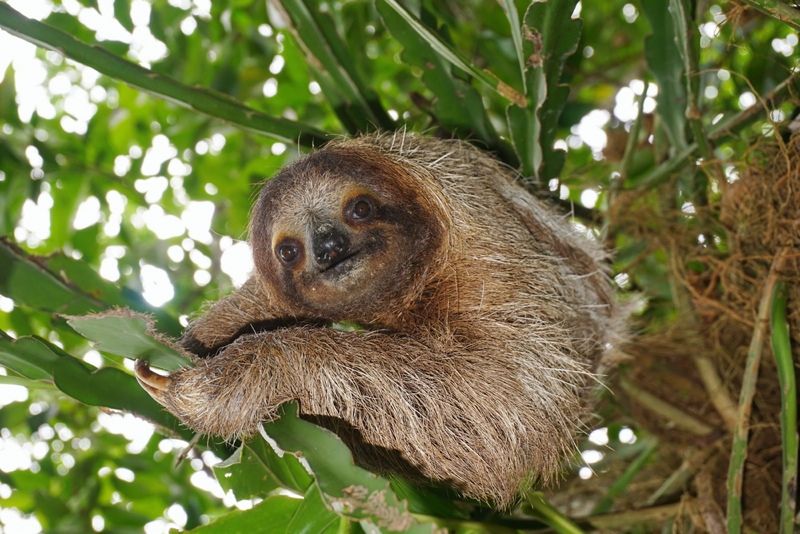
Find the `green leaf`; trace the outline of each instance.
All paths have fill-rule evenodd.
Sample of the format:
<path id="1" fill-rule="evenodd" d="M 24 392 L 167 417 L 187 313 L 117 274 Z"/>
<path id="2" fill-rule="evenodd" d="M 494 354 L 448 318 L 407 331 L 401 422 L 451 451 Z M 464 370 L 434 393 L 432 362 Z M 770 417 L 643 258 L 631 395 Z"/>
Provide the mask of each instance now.
<path id="1" fill-rule="evenodd" d="M 277 534 L 288 532 L 285 528 L 302 504 L 302 500 L 279 495 L 270 497 L 249 510 L 232 512 L 222 516 L 208 525 L 195 529 L 191 532 L 207 534 L 251 534 L 257 532 L 273 533 Z"/>
<path id="2" fill-rule="evenodd" d="M 104 303 L 84 293 L 78 288 L 62 278 L 46 269 L 43 265 L 6 240 L 0 239 L 0 293 L 9 297 L 19 304 L 33 308 L 54 313 L 73 314 L 81 314 L 104 309 Z"/>
<path id="3" fill-rule="evenodd" d="M 114 18 L 121 23 L 123 27 L 129 31 L 133 31 L 133 24 L 130 12 L 130 0 L 114 0 Z"/>
<path id="4" fill-rule="evenodd" d="M 52 378 L 53 370 L 56 363 L 63 355 L 59 349 L 45 341 L 35 337 L 23 337 L 15 341 L 0 330 L 0 364 L 10 369 L 24 377 L 33 380 L 48 380 Z"/>
<path id="5" fill-rule="evenodd" d="M 318 63 L 325 75 L 318 77 L 320 85 L 342 121 L 351 133 L 368 132 L 378 126 L 392 130 L 395 125 L 383 108 L 375 92 L 370 89 L 356 70 L 355 61 L 358 56 L 349 50 L 337 31 L 333 19 L 320 11 L 319 3 L 300 0 L 281 0 L 280 4 L 291 20 L 297 37 L 314 63 Z"/>
<path id="6" fill-rule="evenodd" d="M 168 413 L 142 390 L 133 376 L 119 369 L 109 368 L 97 369 L 65 352 L 56 346 L 42 339 L 34 337 L 24 337 L 17 340 L 12 339 L 0 331 L 0 364 L 30 380 L 52 380 L 58 389 L 71 397 L 89 405 L 106 407 L 129 411 L 191 439 L 192 433 L 182 428 L 176 419 Z"/>
<path id="7" fill-rule="evenodd" d="M 20 123 L 16 101 L 15 72 L 10 63 L 6 67 L 5 72 L 2 73 L 0 85 L 0 119 L 7 124 L 19 127 Z"/>
<path id="8" fill-rule="evenodd" d="M 526 69 L 525 64 L 526 57 L 524 52 L 524 48 L 522 34 L 522 28 L 516 3 L 514 0 L 502 0 L 502 6 L 508 19 L 517 60 L 524 89 L 527 95 L 527 84 L 525 74 Z"/>
<path id="9" fill-rule="evenodd" d="M 157 367 L 171 371 L 190 365 L 192 361 L 170 342 L 156 334 L 151 319 L 147 316 L 122 309 L 117 309 L 102 313 L 78 317 L 74 316 L 68 319 L 68 324 L 84 337 L 94 342 L 97 349 L 133 359 L 145 359 Z"/>
<path id="10" fill-rule="evenodd" d="M 166 428 L 178 431 L 180 426 L 176 419 L 168 413 L 147 394 L 138 384 L 133 376 L 119 369 L 110 367 L 92 370 L 77 359 L 68 356 L 58 360 L 53 370 L 53 378 L 57 387 L 66 394 L 88 405 L 112 408 L 133 412 Z M 185 436 L 191 437 L 191 433 L 183 432 Z"/>
<path id="11" fill-rule="evenodd" d="M 311 476 L 298 458 L 290 454 L 279 454 L 263 439 L 257 437 L 248 441 L 245 445 L 251 456 L 251 462 L 267 472 L 280 485 L 299 494 L 303 494 L 314 481 Z"/>
<path id="12" fill-rule="evenodd" d="M 412 513 L 450 519 L 468 519 L 470 516 L 468 507 L 458 507 L 453 505 L 453 501 L 458 499 L 458 495 L 452 488 L 442 487 L 429 487 L 414 485 L 399 477 L 393 476 L 390 481 L 392 489 L 399 498 L 408 502 L 409 509 Z"/>
<path id="13" fill-rule="evenodd" d="M 393 25 L 398 28 L 402 25 L 405 29 L 402 33 L 408 33 L 416 35 L 419 42 L 424 42 L 431 52 L 428 57 L 431 58 L 436 57 L 452 65 L 476 79 L 481 81 L 501 96 L 518 105 L 524 105 L 525 97 L 508 84 L 504 82 L 487 69 L 481 69 L 476 66 L 424 25 L 421 21 L 405 8 L 396 0 L 377 0 L 377 7 L 385 22 L 389 11 L 384 5 L 396 13 L 399 18 L 394 19 Z M 395 30 L 390 30 L 400 40 Z"/>
<path id="14" fill-rule="evenodd" d="M 142 312 L 154 314 L 161 329 L 172 334 L 178 333 L 183 329 L 175 319 L 160 309 L 153 308 L 143 301 L 139 294 L 125 290 L 100 277 L 96 271 L 84 261 L 78 260 L 59 254 L 43 257 L 28 254 L 12 243 L 0 238 L 0 293 L 11 298 L 18 304 L 47 312 L 69 315 L 78 315 L 115 306 L 127 306 Z"/>
<path id="15" fill-rule="evenodd" d="M 284 528 L 287 533 L 306 533 L 311 534 L 333 532 L 337 532 L 342 522 L 347 522 L 347 519 L 341 517 L 327 508 L 319 489 L 316 485 L 311 485 L 305 493 L 302 503 L 295 512 L 294 515 Z"/>
<path id="16" fill-rule="evenodd" d="M 538 176 L 544 157 L 542 147 L 542 127 L 539 114 L 546 97 L 546 81 L 543 70 L 539 68 L 529 69 L 526 78 L 526 85 L 528 89 L 528 108 L 522 108 L 512 105 L 508 106 L 506 111 L 510 135 L 520 161 L 522 173 L 526 176 Z"/>
<path id="17" fill-rule="evenodd" d="M 407 503 L 399 499 L 391 489 L 389 481 L 355 465 L 350 451 L 334 433 L 299 418 L 297 404 L 293 402 L 282 405 L 280 419 L 264 424 L 264 432 L 286 453 L 303 459 L 310 467 L 323 496 L 332 508 L 349 517 L 368 520 L 383 529 L 410 532 L 433 532 L 434 526 L 430 524 L 419 524 L 409 512 Z"/>
<path id="18" fill-rule="evenodd" d="M 414 64 L 423 69 L 422 80 L 436 97 L 433 107 L 435 117 L 449 132 L 464 137 L 475 136 L 488 146 L 495 147 L 500 143 L 498 136 L 490 122 L 482 99 L 476 90 L 467 83 L 452 76 L 448 62 L 440 56 L 427 40 L 410 26 L 402 16 L 385 2 L 379 1 L 376 5 L 386 27 L 404 47 L 403 58 L 409 63 Z"/>
<path id="19" fill-rule="evenodd" d="M 82 176 L 73 174 L 61 173 L 59 180 L 65 186 L 52 188 L 50 193 L 53 197 L 53 205 L 50 211 L 51 223 L 51 234 L 47 244 L 54 249 L 59 249 L 64 246 L 72 231 L 72 220 L 79 204 L 86 197 L 86 190 L 89 180 L 87 175 Z"/>
<path id="20" fill-rule="evenodd" d="M 526 67 L 525 75 L 527 104 L 524 108 L 510 105 L 506 111 L 511 137 L 521 161 L 523 173 L 534 177 L 541 183 L 559 176 L 564 160 L 564 153 L 553 148 L 556 136 L 559 118 L 564 108 L 569 92 L 568 87 L 562 83 L 562 73 L 565 62 L 577 49 L 581 33 L 581 22 L 571 18 L 578 0 L 568 0 L 556 2 L 534 2 L 526 10 L 522 32 L 524 39 L 523 47 Z"/>
<path id="21" fill-rule="evenodd" d="M 656 79 L 659 88 L 656 112 L 661 119 L 665 130 L 670 141 L 672 154 L 687 149 L 685 112 L 687 107 L 686 87 L 684 81 L 684 60 L 677 43 L 685 41 L 685 37 L 681 37 L 677 31 L 672 17 L 669 11 L 669 3 L 661 0 L 642 0 L 642 8 L 651 24 L 652 34 L 645 40 L 645 56 L 649 68 Z"/>
<path id="22" fill-rule="evenodd" d="M 261 438 L 256 438 L 242 445 L 228 458 L 214 467 L 216 478 L 224 489 L 233 491 L 238 500 L 255 497 L 262 497 L 277 487 L 289 489 L 301 494 L 308 488 L 312 481 L 310 476 L 294 457 L 286 455 L 282 458 L 277 456 L 273 450 Z"/>
<path id="23" fill-rule="evenodd" d="M 29 390 L 55 390 L 55 386 L 48 382 L 26 378 L 18 376 L 4 375 L 0 375 L 0 384 L 15 385 L 22 386 Z M 0 348 L 0 352 L 2 352 L 3 348 Z"/>

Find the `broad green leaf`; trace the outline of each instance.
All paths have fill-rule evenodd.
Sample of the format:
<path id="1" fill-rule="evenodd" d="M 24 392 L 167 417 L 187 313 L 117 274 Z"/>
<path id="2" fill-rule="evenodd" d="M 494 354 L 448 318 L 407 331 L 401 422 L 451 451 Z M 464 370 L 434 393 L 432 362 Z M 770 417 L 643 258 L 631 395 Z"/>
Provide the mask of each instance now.
<path id="1" fill-rule="evenodd" d="M 42 263 L 34 260 L 17 247 L 7 241 L 0 239 L 0 293 L 11 298 L 20 305 L 54 313 L 71 314 L 81 314 L 100 310 L 106 307 L 104 303 L 84 293 L 77 287 L 45 268 Z"/>
<path id="2" fill-rule="evenodd" d="M 305 492 L 313 480 L 311 476 L 297 457 L 289 454 L 279 454 L 263 439 L 257 437 L 248 441 L 245 446 L 249 452 L 249 462 L 255 464 L 266 471 L 283 487 L 301 494 Z"/>
<path id="3" fill-rule="evenodd" d="M 528 176 L 532 176 L 542 183 L 559 176 L 564 160 L 564 152 L 553 149 L 559 118 L 565 106 L 570 89 L 561 81 L 564 63 L 576 51 L 581 33 L 581 22 L 572 18 L 577 0 L 533 2 L 526 11 L 522 31 L 526 70 L 525 74 L 527 106 L 523 107 L 509 105 L 506 111 L 510 134 L 520 159 L 523 173 Z"/>
<path id="4" fill-rule="evenodd" d="M 110 367 L 92 370 L 80 364 L 78 360 L 70 357 L 61 359 L 55 367 L 53 376 L 56 386 L 64 393 L 88 405 L 113 408 L 134 413 L 178 434 L 189 441 L 194 434 L 181 425 L 176 418 L 167 412 L 140 387 L 133 376 L 119 369 Z"/>
<path id="5" fill-rule="evenodd" d="M 310 534 L 315 533 L 334 533 L 338 531 L 342 523 L 349 521 L 327 508 L 319 489 L 316 485 L 311 485 L 306 492 L 302 502 L 285 528 L 285 532 L 290 533 L 306 533 Z"/>
<path id="6" fill-rule="evenodd" d="M 669 11 L 669 3 L 661 0 L 643 0 L 641 5 L 650 23 L 653 32 L 645 41 L 645 55 L 648 66 L 656 79 L 659 88 L 656 112 L 661 119 L 671 145 L 671 152 L 675 153 L 687 149 L 686 130 L 686 87 L 684 81 L 685 74 L 683 56 L 678 46 L 678 42 L 685 42 L 685 38 L 680 37 Z"/>
<path id="7" fill-rule="evenodd" d="M 394 26 L 398 28 L 402 25 L 405 33 L 412 33 L 417 36 L 417 40 L 426 44 L 431 52 L 430 57 L 436 57 L 452 65 L 485 84 L 503 97 L 519 105 L 524 105 L 525 98 L 511 86 L 501 80 L 489 70 L 479 68 L 467 59 L 423 24 L 423 22 L 416 17 L 396 0 L 377 0 L 377 6 L 385 22 L 388 11 L 384 5 L 396 13 L 399 18 L 395 18 Z M 390 30 L 397 36 L 395 30 Z"/>
<path id="8" fill-rule="evenodd" d="M 453 501 L 458 499 L 458 495 L 453 489 L 445 487 L 428 487 L 416 486 L 399 477 L 393 476 L 390 481 L 392 489 L 399 498 L 408 502 L 409 509 L 412 513 L 451 519 L 468 519 L 470 508 L 454 506 Z"/>
<path id="9" fill-rule="evenodd" d="M 61 352 L 58 348 L 43 340 L 32 337 L 23 337 L 15 341 L 0 330 L 0 364 L 26 378 L 33 380 L 48 380 L 52 378 L 54 367 L 61 357 L 70 357 Z"/>
<path id="10" fill-rule="evenodd" d="M 376 126 L 393 129 L 394 123 L 382 107 L 376 94 L 368 86 L 359 74 L 354 64 L 360 56 L 349 51 L 336 29 L 333 19 L 321 11 L 318 3 L 304 0 L 281 0 L 280 4 L 292 22 L 296 36 L 308 54 L 323 69 L 324 76 L 319 76 L 319 82 L 324 91 L 337 100 L 331 102 L 343 122 L 353 134 L 373 130 Z"/>
<path id="11" fill-rule="evenodd" d="M 0 375 L 0 384 L 15 385 L 22 386 L 29 390 L 55 390 L 55 386 L 49 382 L 47 382 L 40 380 L 35 380 L 18 376 L 4 375 Z M 0 352 L 2 352 L 3 348 L 0 348 Z"/>
<path id="12" fill-rule="evenodd" d="M 247 444 L 243 444 L 229 457 L 214 467 L 215 475 L 221 486 L 227 490 L 232 490 L 238 500 L 255 497 L 262 497 L 277 487 L 281 487 L 294 490 L 300 494 L 311 484 L 311 478 L 295 458 L 287 455 L 282 458 L 277 457 L 272 449 L 264 443 L 262 439 L 255 438 Z M 287 466 L 277 466 L 282 462 L 290 459 L 298 463 L 297 467 L 302 471 L 301 478 L 281 476 L 291 469 Z"/>
<path id="13" fill-rule="evenodd" d="M 268 498 L 251 509 L 243 511 L 236 511 L 226 514 L 207 525 L 192 531 L 204 534 L 251 534 L 259 532 L 280 534 L 287 533 L 286 526 L 291 520 L 303 502 L 301 499 L 277 495 Z"/>
<path id="14" fill-rule="evenodd" d="M 105 280 L 86 262 L 58 254 L 47 256 L 32 256 L 8 241 L 0 239 L 0 294 L 6 295 L 21 305 L 47 312 L 69 315 L 78 315 L 115 306 L 127 306 L 144 313 L 153 313 L 161 330 L 177 335 L 183 329 L 175 319 L 159 309 L 153 308 L 143 301 L 140 295 Z"/>
<path id="15" fill-rule="evenodd" d="M 59 358 L 53 369 L 53 378 L 57 387 L 69 395 L 86 404 L 121 409 L 129 409 L 136 406 L 139 413 L 163 413 L 161 407 L 150 398 L 131 375 L 119 369 L 109 367 L 97 369 L 91 369 L 75 358 L 69 357 Z"/>
<path id="16" fill-rule="evenodd" d="M 399 13 L 384 2 L 379 1 L 376 5 L 386 27 L 404 47 L 403 58 L 410 63 L 419 66 L 423 71 L 422 80 L 436 98 L 433 107 L 435 119 L 448 131 L 463 137 L 474 135 L 489 147 L 498 147 L 500 141 L 488 117 L 481 97 L 474 88 L 467 83 L 452 76 L 449 63 L 417 32 L 416 32 Z"/>
<path id="17" fill-rule="evenodd" d="M 26 337 L 14 340 L 0 332 L 0 364 L 28 379 L 40 381 L 52 381 L 63 393 L 88 405 L 106 407 L 129 411 L 179 433 L 191 440 L 192 433 L 180 427 L 178 421 L 153 400 L 149 396 L 138 384 L 133 376 L 117 368 L 105 368 L 97 369 L 65 352 L 56 346 L 40 338 Z"/>
<path id="18" fill-rule="evenodd" d="M 368 520 L 382 529 L 411 532 L 433 532 L 434 526 L 430 524 L 419 524 L 409 512 L 407 503 L 399 499 L 391 489 L 389 481 L 355 465 L 350 451 L 335 434 L 298 417 L 297 403 L 288 403 L 283 405 L 280 418 L 264 425 L 264 431 L 284 452 L 303 459 L 309 466 L 326 502 L 334 509 L 349 517 Z"/>
<path id="19" fill-rule="evenodd" d="M 83 336 L 94 342 L 97 349 L 133 359 L 146 359 L 159 368 L 172 371 L 191 364 L 191 360 L 186 356 L 172 343 L 155 333 L 153 322 L 148 316 L 122 309 L 115 309 L 107 312 L 79 317 L 75 316 L 68 318 L 68 324 Z"/>

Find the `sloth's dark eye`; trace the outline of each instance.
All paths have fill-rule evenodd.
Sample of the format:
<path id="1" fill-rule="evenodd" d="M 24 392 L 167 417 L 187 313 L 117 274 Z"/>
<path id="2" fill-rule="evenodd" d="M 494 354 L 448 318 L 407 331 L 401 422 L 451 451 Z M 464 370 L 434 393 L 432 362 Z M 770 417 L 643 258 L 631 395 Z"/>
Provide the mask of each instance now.
<path id="1" fill-rule="evenodd" d="M 369 199 L 362 197 L 355 200 L 350 210 L 350 218 L 359 221 L 363 221 L 370 218 L 373 213 L 373 205 Z"/>
<path id="2" fill-rule="evenodd" d="M 276 247 L 276 255 L 284 264 L 289 265 L 293 264 L 299 258 L 301 251 L 301 245 L 297 242 L 293 240 L 285 240 Z"/>

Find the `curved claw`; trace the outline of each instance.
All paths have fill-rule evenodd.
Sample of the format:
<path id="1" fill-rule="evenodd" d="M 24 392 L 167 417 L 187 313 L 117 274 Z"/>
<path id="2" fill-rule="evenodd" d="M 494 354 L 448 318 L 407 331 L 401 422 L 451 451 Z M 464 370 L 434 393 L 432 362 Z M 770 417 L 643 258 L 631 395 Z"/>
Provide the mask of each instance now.
<path id="1" fill-rule="evenodd" d="M 137 360 L 135 363 L 135 371 L 137 380 L 144 390 L 155 400 L 163 406 L 166 406 L 165 399 L 165 395 L 172 382 L 171 377 L 158 374 L 151 370 L 149 366 L 149 362 L 145 360 Z"/>

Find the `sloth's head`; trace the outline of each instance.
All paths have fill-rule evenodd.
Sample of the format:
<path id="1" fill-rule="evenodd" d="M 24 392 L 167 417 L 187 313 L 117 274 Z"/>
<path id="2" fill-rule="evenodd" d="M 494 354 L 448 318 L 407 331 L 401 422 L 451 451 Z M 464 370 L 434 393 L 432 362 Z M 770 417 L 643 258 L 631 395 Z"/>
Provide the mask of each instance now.
<path id="1" fill-rule="evenodd" d="M 428 260 L 435 255 L 445 231 L 435 203 L 422 190 L 422 183 L 391 159 L 367 148 L 338 147 L 334 146 L 315 153 L 284 169 L 262 189 L 251 218 L 251 243 L 258 272 L 276 296 L 301 313 L 334 320 L 370 321 L 390 304 L 396 309 L 396 298 L 407 298 L 411 289 L 424 284 Z"/>

